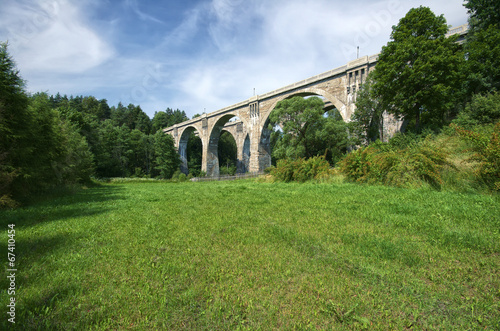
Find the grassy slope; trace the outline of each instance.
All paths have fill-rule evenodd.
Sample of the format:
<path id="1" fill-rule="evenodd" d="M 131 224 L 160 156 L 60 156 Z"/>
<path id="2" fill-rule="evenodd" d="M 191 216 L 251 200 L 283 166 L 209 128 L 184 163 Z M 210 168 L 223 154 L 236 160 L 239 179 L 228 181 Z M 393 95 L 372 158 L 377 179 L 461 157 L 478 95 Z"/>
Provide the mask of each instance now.
<path id="1" fill-rule="evenodd" d="M 2 235 L 0 251 L 7 255 L 7 224 L 16 223 L 17 286 L 17 326 L 21 329 L 181 329 L 307 329 L 402 329 L 409 326 L 418 329 L 500 329 L 500 201 L 498 196 L 478 195 L 343 184 L 275 184 L 238 181 L 240 182 L 108 184 L 11 212 L 0 212 Z M 7 280 L 0 278 L 1 302 L 7 303 Z M 5 314 L 0 323 L 7 324 Z"/>

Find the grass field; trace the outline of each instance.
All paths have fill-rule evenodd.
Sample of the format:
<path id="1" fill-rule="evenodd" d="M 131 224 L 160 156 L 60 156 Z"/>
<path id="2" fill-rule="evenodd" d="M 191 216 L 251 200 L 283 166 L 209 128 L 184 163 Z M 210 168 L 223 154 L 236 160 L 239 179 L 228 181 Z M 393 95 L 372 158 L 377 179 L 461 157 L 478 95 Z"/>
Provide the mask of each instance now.
<path id="1" fill-rule="evenodd" d="M 147 182 L 141 183 L 104 184 L 36 203 L 29 207 L 0 213 L 1 238 L 0 249 L 7 270 L 7 224 L 15 224 L 16 286 L 16 327 L 21 330 L 121 329 L 142 330 L 184 329 L 207 330 L 335 329 L 344 330 L 500 329 L 500 197 L 494 196 L 342 184 L 272 184 L 248 180 L 233 182 L 184 183 Z M 3 276 L 0 281 L 2 310 L 0 325 L 10 328 L 7 311 L 9 280 Z"/>

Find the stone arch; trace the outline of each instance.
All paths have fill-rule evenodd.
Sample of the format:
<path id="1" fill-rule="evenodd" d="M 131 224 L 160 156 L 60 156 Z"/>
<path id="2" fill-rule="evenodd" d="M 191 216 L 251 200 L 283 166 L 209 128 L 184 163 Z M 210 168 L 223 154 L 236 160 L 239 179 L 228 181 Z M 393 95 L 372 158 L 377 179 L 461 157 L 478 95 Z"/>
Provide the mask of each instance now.
<path id="1" fill-rule="evenodd" d="M 316 95 L 324 97 L 328 101 L 335 106 L 341 115 L 344 121 L 347 122 L 351 119 L 346 118 L 345 110 L 346 106 L 343 102 L 341 102 L 338 98 L 324 90 L 316 88 L 306 88 L 280 97 L 276 99 L 276 100 L 271 106 L 264 117 L 262 118 L 260 126 L 264 128 L 268 120 L 269 115 L 280 101 L 291 98 L 297 96 L 312 96 Z"/>
<path id="2" fill-rule="evenodd" d="M 263 171 L 267 167 L 271 166 L 271 156 L 270 137 L 271 133 L 267 128 L 269 121 L 269 116 L 279 102 L 296 96 L 312 96 L 316 95 L 324 97 L 326 101 L 329 101 L 339 112 L 345 122 L 349 121 L 345 114 L 346 105 L 338 99 L 338 98 L 324 90 L 316 88 L 306 88 L 282 96 L 276 99 L 276 100 L 267 111 L 261 120 L 260 125 L 261 130 L 258 144 L 259 162 L 259 171 Z"/>
<path id="3" fill-rule="evenodd" d="M 189 173 L 187 157 L 187 146 L 190 135 L 194 132 L 198 132 L 201 138 L 201 130 L 195 125 L 189 125 L 185 127 L 179 132 L 178 149 L 178 153 L 180 157 L 181 161 L 180 169 L 183 173 L 187 174 Z M 203 139 L 201 139 L 203 145 L 204 143 Z"/>
<path id="4" fill-rule="evenodd" d="M 224 135 L 229 135 L 232 139 L 234 142 L 236 149 L 234 153 L 230 153 L 228 156 L 235 162 L 234 165 L 236 168 L 237 173 L 238 171 L 239 158 L 238 155 L 238 137 L 238 132 L 235 131 L 237 130 L 232 129 L 228 129 L 227 125 L 221 131 L 220 136 L 221 138 Z M 219 139 L 218 145 L 218 149 L 219 167 L 223 167 L 228 165 L 224 163 L 221 164 L 221 159 L 222 155 L 220 154 L 221 150 L 221 145 L 220 138 Z M 222 168 L 219 168 L 219 172 L 220 170 Z"/>
<path id="5" fill-rule="evenodd" d="M 225 125 L 231 118 L 236 117 L 241 118 L 236 114 L 230 113 L 222 116 L 215 122 L 208 132 L 209 132 L 208 139 L 208 146 L 204 149 L 206 152 L 205 164 L 206 166 L 206 172 L 208 176 L 219 176 L 218 146 L 219 138 L 223 129 Z M 237 141 L 236 137 L 232 136 Z M 237 148 L 240 148 L 237 143 Z"/>

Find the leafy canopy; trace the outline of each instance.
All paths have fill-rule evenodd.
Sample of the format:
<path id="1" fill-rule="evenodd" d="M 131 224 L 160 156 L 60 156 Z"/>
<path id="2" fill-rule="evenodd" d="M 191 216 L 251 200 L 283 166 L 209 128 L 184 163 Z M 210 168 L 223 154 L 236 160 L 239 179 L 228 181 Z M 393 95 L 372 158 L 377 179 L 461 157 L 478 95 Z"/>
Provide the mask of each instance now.
<path id="1" fill-rule="evenodd" d="M 486 93 L 500 90 L 500 1 L 469 0 L 463 5 L 468 9 L 470 30 L 467 36 L 465 47 L 465 51 L 467 55 L 467 63 L 465 70 L 467 74 L 467 78 L 465 82 L 465 88 L 469 97 L 474 94 L 479 93 Z"/>
<path id="2" fill-rule="evenodd" d="M 476 30 L 483 30 L 491 25 L 495 25 L 500 26 L 500 2 L 496 0 L 466 0 L 464 6 L 468 9 L 469 19 L 469 24 L 473 32 Z"/>
<path id="3" fill-rule="evenodd" d="M 421 124 L 433 124 L 442 125 L 445 120 L 454 114 L 456 104 L 459 99 L 459 95 L 461 80 L 460 67 L 463 62 L 463 57 L 459 51 L 459 46 L 454 43 L 455 38 L 446 38 L 447 26 L 443 15 L 437 16 L 427 7 L 419 7 L 410 10 L 393 29 L 390 42 L 382 48 L 373 77 L 374 81 L 373 88 L 374 96 L 378 98 L 382 108 L 393 114 L 413 123 L 415 130 L 419 132 Z"/>
<path id="4" fill-rule="evenodd" d="M 376 141 L 378 139 L 383 140 L 383 109 L 381 108 L 379 100 L 374 96 L 373 87 L 373 75 L 370 73 L 358 93 L 356 100 L 356 110 L 352 116 L 350 124 L 350 129 L 353 134 L 361 140 L 360 143 L 368 143 L 372 141 Z"/>
<path id="5" fill-rule="evenodd" d="M 310 158 L 315 156 L 327 154 L 328 162 L 335 163 L 346 150 L 348 143 L 347 125 L 343 121 L 337 111 L 330 111 L 325 118 L 324 104 L 323 100 L 317 97 L 305 98 L 297 96 L 290 99 L 286 99 L 279 102 L 276 107 L 271 113 L 269 117 L 269 129 L 272 130 L 279 125 L 282 128 L 273 132 L 271 139 L 276 141 L 272 153 L 275 158 L 280 159 L 285 159 Z"/>

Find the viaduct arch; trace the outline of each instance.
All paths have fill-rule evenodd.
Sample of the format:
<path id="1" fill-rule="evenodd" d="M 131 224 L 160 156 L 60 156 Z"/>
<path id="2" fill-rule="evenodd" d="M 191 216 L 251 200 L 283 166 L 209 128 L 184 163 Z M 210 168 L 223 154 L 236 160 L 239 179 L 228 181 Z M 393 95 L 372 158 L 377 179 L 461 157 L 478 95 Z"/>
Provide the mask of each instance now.
<path id="1" fill-rule="evenodd" d="M 215 176 L 219 175 L 218 155 L 217 150 L 219 137 L 222 130 L 229 131 L 233 136 L 237 145 L 237 172 L 261 172 L 271 165 L 270 144 L 270 133 L 267 129 L 269 115 L 276 106 L 279 101 L 296 96 L 305 96 L 316 95 L 324 98 L 326 108 L 337 108 L 344 121 L 349 122 L 355 108 L 355 101 L 357 92 L 364 82 L 368 74 L 375 66 L 378 55 L 365 56 L 340 67 L 295 83 L 264 94 L 255 96 L 247 100 L 241 102 L 164 129 L 164 132 L 173 136 L 177 148 L 181 159 L 181 171 L 188 173 L 186 149 L 190 132 L 196 131 L 201 139 L 203 147 L 202 160 L 202 170 L 206 172 L 208 176 Z M 228 121 L 234 117 L 238 117 L 238 121 Z"/>
<path id="2" fill-rule="evenodd" d="M 276 106 L 279 101 L 298 95 L 304 96 L 317 95 L 324 98 L 326 109 L 336 108 L 346 122 L 350 121 L 351 117 L 355 110 L 356 93 L 365 81 L 368 73 L 374 69 L 378 58 L 378 54 L 370 56 L 364 56 L 337 68 L 267 93 L 255 96 L 249 99 L 202 116 L 164 129 L 165 133 L 172 135 L 182 161 L 181 170 L 187 173 L 187 157 L 186 152 L 187 140 L 191 132 L 196 131 L 201 139 L 203 147 L 202 170 L 206 172 L 208 176 L 218 176 L 219 168 L 217 150 L 219 137 L 222 130 L 229 131 L 233 136 L 237 145 L 238 172 L 260 172 L 271 165 L 269 141 L 269 133 L 266 125 L 269 115 Z M 383 117 L 384 137 L 389 137 L 399 130 L 402 123 L 386 113 Z M 468 25 L 466 24 L 450 29 L 446 36 L 459 35 L 458 43 L 462 43 L 465 36 L 468 32 Z M 238 117 L 238 121 L 228 122 L 234 117 Z"/>

